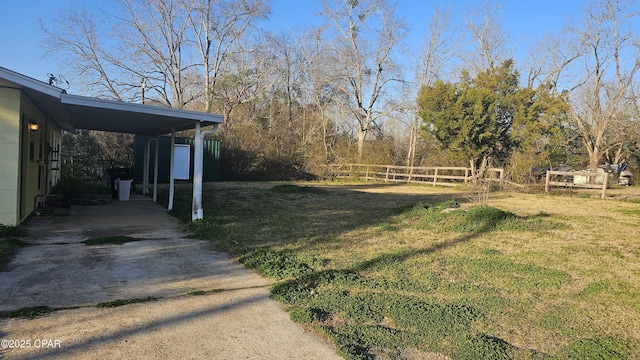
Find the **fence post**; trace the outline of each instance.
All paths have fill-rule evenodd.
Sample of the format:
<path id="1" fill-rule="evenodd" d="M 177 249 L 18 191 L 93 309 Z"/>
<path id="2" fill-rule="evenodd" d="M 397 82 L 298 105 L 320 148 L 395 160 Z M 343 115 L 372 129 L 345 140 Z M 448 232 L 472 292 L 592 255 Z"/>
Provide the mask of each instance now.
<path id="1" fill-rule="evenodd" d="M 548 193 L 549 191 L 549 185 L 551 172 L 549 169 L 546 173 L 546 178 L 545 189 L 545 193 Z"/>
<path id="2" fill-rule="evenodd" d="M 433 186 L 436 186 L 437 182 L 438 172 L 438 167 L 436 167 L 434 173 L 434 179 Z"/>
<path id="3" fill-rule="evenodd" d="M 411 181 L 411 179 L 414 168 L 412 165 L 410 168 L 410 171 L 408 177 L 407 183 L 410 183 Z"/>
<path id="4" fill-rule="evenodd" d="M 369 180 L 369 164 L 366 165 L 365 176 L 365 180 Z"/>
<path id="5" fill-rule="evenodd" d="M 385 178 L 385 183 L 388 182 L 389 174 L 390 170 L 390 166 L 388 164 L 387 167 Z"/>
<path id="6" fill-rule="evenodd" d="M 605 172 L 603 184 L 601 199 L 605 199 L 606 195 L 606 190 L 608 183 L 609 172 Z"/>

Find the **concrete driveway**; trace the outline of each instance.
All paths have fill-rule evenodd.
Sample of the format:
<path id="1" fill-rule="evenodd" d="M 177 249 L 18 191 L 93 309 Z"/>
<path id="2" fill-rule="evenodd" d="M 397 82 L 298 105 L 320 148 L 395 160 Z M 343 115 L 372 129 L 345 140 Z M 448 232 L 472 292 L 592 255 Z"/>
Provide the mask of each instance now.
<path id="1" fill-rule="evenodd" d="M 148 197 L 135 196 L 128 202 L 111 202 L 109 198 L 97 199 L 96 205 L 72 206 L 70 216 L 32 218 L 26 225 L 30 235 L 23 240 L 33 244 L 20 250 L 7 272 L 0 272 L 0 311 L 10 311 L 32 306 L 69 307 L 34 319 L 0 318 L 1 359 L 331 359 L 339 359 L 332 345 L 290 321 L 281 304 L 269 299 L 269 281 L 248 270 L 222 253 L 212 251 L 208 242 L 190 239 L 180 230 L 176 219 L 166 214 L 166 210 L 152 203 Z M 111 235 L 126 235 L 146 240 L 116 245 L 88 246 L 80 242 L 89 238 Z M 117 307 L 95 307 L 99 302 L 156 298 Z"/>

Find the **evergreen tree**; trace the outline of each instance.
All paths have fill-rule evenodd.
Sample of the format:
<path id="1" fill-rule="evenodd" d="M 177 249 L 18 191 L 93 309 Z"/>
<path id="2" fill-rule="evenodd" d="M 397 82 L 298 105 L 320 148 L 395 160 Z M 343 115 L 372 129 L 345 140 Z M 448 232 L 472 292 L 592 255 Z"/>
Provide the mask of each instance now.
<path id="1" fill-rule="evenodd" d="M 500 67 L 487 69 L 471 79 L 467 71 L 463 71 L 460 83 L 446 83 L 441 80 L 430 86 L 425 86 L 421 89 L 418 100 L 418 104 L 423 122 L 423 136 L 432 136 L 437 139 L 454 160 L 464 165 L 470 159 L 477 168 L 491 158 L 498 166 L 504 166 L 510 157 L 526 154 L 528 159 L 525 167 L 530 168 L 550 160 L 554 151 L 565 138 L 563 130 L 563 123 L 566 119 L 566 107 L 559 98 L 552 95 L 547 87 L 540 87 L 537 91 L 530 88 L 521 88 L 518 83 L 519 75 L 512 60 L 506 60 Z"/>

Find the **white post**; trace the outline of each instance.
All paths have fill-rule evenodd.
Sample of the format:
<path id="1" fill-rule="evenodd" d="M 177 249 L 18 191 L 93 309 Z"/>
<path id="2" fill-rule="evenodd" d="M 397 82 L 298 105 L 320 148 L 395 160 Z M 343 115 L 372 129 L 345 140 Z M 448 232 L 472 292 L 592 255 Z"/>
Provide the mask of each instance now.
<path id="1" fill-rule="evenodd" d="M 145 195 L 149 194 L 149 176 L 150 154 L 150 138 L 147 136 L 145 136 L 144 154 L 143 181 L 143 194 Z"/>
<path id="2" fill-rule="evenodd" d="M 159 134 L 156 135 L 155 143 L 155 147 L 154 168 L 154 177 L 153 198 L 153 203 L 157 202 L 157 198 L 158 178 L 158 171 L 159 149 L 159 142 L 160 138 Z"/>
<path id="3" fill-rule="evenodd" d="M 192 217 L 192 221 L 199 219 L 203 219 L 202 198 L 202 172 L 203 160 L 201 130 L 200 122 L 197 122 L 195 128 L 195 138 L 194 161 L 193 195 Z"/>
<path id="4" fill-rule="evenodd" d="M 202 182 L 203 160 L 203 141 L 205 135 L 215 132 L 217 128 L 217 124 L 215 124 L 213 129 L 201 131 L 201 126 L 199 122 L 197 122 L 195 128 L 195 138 L 194 161 L 193 188 L 192 218 L 192 221 L 203 219 L 202 194 Z"/>
<path id="5" fill-rule="evenodd" d="M 169 212 L 173 208 L 174 194 L 175 187 L 174 186 L 174 158 L 175 136 L 175 128 L 171 129 L 170 164 L 170 168 L 169 191 L 168 208 Z"/>

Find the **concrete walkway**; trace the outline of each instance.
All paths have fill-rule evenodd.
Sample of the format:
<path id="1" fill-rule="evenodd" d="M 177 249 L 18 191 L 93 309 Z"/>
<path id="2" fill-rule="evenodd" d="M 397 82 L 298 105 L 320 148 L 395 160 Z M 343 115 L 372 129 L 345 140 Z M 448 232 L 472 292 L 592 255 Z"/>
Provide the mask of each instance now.
<path id="1" fill-rule="evenodd" d="M 208 242 L 190 239 L 180 230 L 176 219 L 166 214 L 166 210 L 152 203 L 148 197 L 135 196 L 127 202 L 96 201 L 103 205 L 71 206 L 71 216 L 29 219 L 27 227 L 30 236 L 22 240 L 34 244 L 20 250 L 7 272 L 0 272 L 0 311 L 10 311 L 32 306 L 73 307 L 33 319 L 0 319 L 0 359 L 326 359 L 339 359 L 331 345 L 290 321 L 281 304 L 269 299 L 269 282 L 220 253 L 211 250 Z M 148 240 L 115 245 L 88 246 L 80 242 L 90 238 L 112 235 L 125 235 Z M 94 307 L 98 303 L 119 300 L 146 299 L 150 297 L 158 299 L 116 307 Z M 23 340 L 19 342 L 8 342 L 4 340 Z"/>

